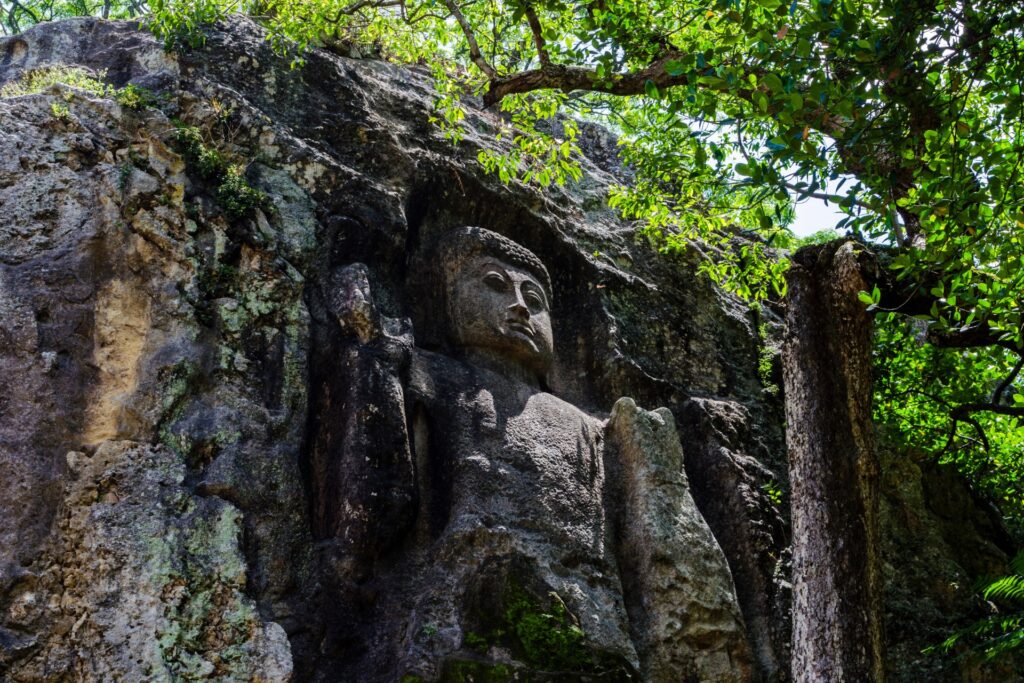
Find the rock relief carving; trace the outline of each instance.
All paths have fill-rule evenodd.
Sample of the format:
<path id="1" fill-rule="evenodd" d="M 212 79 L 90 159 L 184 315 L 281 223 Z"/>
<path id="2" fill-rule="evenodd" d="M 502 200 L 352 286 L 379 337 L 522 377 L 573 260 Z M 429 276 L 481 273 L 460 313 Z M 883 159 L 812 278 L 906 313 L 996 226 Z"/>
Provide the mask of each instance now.
<path id="1" fill-rule="evenodd" d="M 358 263 L 339 270 L 332 279 L 330 304 L 346 339 L 310 456 L 315 532 L 320 539 L 331 597 L 338 612 L 325 640 L 337 653 L 338 671 L 374 671 L 380 680 L 464 680 L 466 676 L 541 675 L 540 680 L 738 681 L 750 678 L 749 657 L 727 562 L 689 495 L 674 419 L 667 410 L 644 411 L 627 398 L 617 402 L 608 421 L 592 415 L 546 391 L 546 377 L 553 360 L 552 281 L 540 258 L 514 241 L 484 228 L 464 227 L 445 234 L 432 246 L 433 288 L 443 299 L 445 354 L 416 347 L 408 321 L 385 318 L 375 306 L 368 268 Z"/>

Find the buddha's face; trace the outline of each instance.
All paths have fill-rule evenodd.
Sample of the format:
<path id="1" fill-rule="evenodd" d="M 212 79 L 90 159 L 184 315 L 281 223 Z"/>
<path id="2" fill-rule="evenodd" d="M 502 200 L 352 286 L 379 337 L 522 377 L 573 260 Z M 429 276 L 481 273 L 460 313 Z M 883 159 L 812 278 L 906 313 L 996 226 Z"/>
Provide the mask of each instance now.
<path id="1" fill-rule="evenodd" d="M 453 280 L 449 297 L 449 311 L 455 343 L 465 349 L 476 349 L 523 366 L 540 375 L 545 373 L 551 361 L 553 344 L 548 297 L 543 287 L 533 275 L 519 267 L 485 255 L 480 255 L 466 260 Z"/>

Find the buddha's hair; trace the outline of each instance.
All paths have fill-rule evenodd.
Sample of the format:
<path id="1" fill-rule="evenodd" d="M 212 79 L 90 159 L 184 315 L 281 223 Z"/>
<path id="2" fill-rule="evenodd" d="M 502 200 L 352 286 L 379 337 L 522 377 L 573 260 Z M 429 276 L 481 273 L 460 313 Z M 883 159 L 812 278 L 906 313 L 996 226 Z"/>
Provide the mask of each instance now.
<path id="1" fill-rule="evenodd" d="M 446 232 L 438 239 L 435 251 L 438 260 L 434 267 L 445 265 L 456 269 L 468 259 L 478 255 L 488 255 L 523 268 L 535 277 L 544 288 L 550 302 L 552 295 L 551 281 L 546 267 L 534 253 L 508 238 L 493 231 L 473 226 L 466 226 Z"/>

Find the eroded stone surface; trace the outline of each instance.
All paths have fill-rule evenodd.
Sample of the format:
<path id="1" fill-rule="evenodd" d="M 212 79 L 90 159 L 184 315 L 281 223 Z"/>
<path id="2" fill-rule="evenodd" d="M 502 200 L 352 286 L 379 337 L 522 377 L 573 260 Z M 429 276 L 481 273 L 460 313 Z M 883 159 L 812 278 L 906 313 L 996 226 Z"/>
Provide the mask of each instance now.
<path id="1" fill-rule="evenodd" d="M 632 630 L 639 646 L 646 681 L 738 681 L 750 678 L 751 658 L 726 558 L 692 499 L 683 463 L 683 453 L 671 412 L 663 408 L 651 412 L 639 408 L 632 399 L 624 398 L 615 403 L 607 427 L 613 489 L 621 507 L 617 516 L 622 572 L 626 580 Z"/>
<path id="2" fill-rule="evenodd" d="M 331 375 L 321 404 L 330 417 L 319 421 L 312 455 L 315 517 L 332 569 L 324 577 L 334 604 L 359 617 L 328 631 L 327 640 L 338 655 L 319 672 L 323 678 L 450 680 L 461 672 L 501 680 L 516 676 L 563 679 L 743 681 L 751 678 L 745 632 L 727 562 L 687 490 L 681 451 L 671 412 L 644 413 L 629 398 L 619 402 L 608 425 L 542 388 L 551 360 L 550 276 L 538 257 L 513 241 L 482 228 L 461 228 L 442 235 L 425 256 L 437 308 L 445 313 L 443 354 L 416 348 L 407 325 L 399 338 L 387 332 L 362 263 L 342 268 L 331 279 L 333 312 L 350 341 L 343 350 L 344 372 Z M 381 596 L 367 605 L 366 593 Z"/>
<path id="3" fill-rule="evenodd" d="M 23 630 L 38 624 L 57 638 L 34 637 L 37 647 L 21 646 L 29 655 L 12 663 L 5 680 L 148 681 L 204 680 L 285 682 L 291 679 L 292 659 L 287 636 L 278 624 L 263 621 L 252 599 L 244 594 L 248 571 L 239 543 L 242 530 L 241 511 L 220 499 L 196 497 L 184 484 L 186 464 L 167 449 L 126 441 L 103 441 L 92 455 L 74 451 L 68 453 L 69 480 L 52 533 L 58 538 L 43 560 L 48 569 L 42 574 L 24 572 L 8 595 L 8 623 Z"/>

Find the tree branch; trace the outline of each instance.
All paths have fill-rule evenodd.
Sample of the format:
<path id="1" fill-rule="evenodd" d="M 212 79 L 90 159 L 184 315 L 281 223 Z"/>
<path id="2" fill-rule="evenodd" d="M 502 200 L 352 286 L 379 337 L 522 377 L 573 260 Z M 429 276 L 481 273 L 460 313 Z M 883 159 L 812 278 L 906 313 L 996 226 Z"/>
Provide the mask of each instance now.
<path id="1" fill-rule="evenodd" d="M 985 322 L 966 329 L 952 330 L 941 330 L 929 329 L 927 336 L 927 341 L 934 346 L 945 348 L 975 348 L 991 346 L 999 346 L 1024 357 L 1024 352 L 1013 344 L 1002 338 L 1000 334 L 992 330 Z M 926 299 L 921 304 L 930 307 L 932 299 Z"/>
<path id="2" fill-rule="evenodd" d="M 20 10 L 23 13 L 28 15 L 34 24 L 38 24 L 40 20 L 37 14 L 30 8 L 20 3 L 19 0 L 11 0 L 11 6 L 8 15 L 8 20 L 15 34 L 21 31 L 17 22 L 16 15 L 16 11 Z"/>
<path id="3" fill-rule="evenodd" d="M 341 21 L 342 16 L 351 15 L 366 7 L 379 8 L 397 6 L 404 6 L 405 0 L 358 0 L 352 4 L 338 10 L 333 20 L 333 24 Z"/>
<path id="4" fill-rule="evenodd" d="M 670 52 L 657 59 L 644 69 L 630 73 L 613 75 L 609 78 L 600 78 L 594 69 L 552 64 L 498 78 L 492 78 L 489 91 L 484 96 L 485 107 L 495 104 L 508 95 L 527 92 L 541 89 L 555 89 L 564 91 L 585 90 L 616 95 L 631 95 L 645 93 L 647 80 L 659 87 L 666 87 L 688 83 L 686 75 L 670 76 L 664 67 L 668 61 L 682 57 L 680 53 Z"/>
<path id="5" fill-rule="evenodd" d="M 544 89 L 551 89 L 569 92 L 580 90 L 623 96 L 643 94 L 647 91 L 649 82 L 660 89 L 690 84 L 690 73 L 669 74 L 667 63 L 684 59 L 684 54 L 670 49 L 654 60 L 648 66 L 635 71 L 602 77 L 594 69 L 550 63 L 539 68 L 522 71 L 499 77 L 489 75 L 491 85 L 483 98 L 485 108 L 496 104 L 509 95 Z M 823 133 L 836 137 L 843 136 L 849 124 L 845 119 L 831 115 L 822 108 L 807 109 L 800 121 Z M 755 91 L 768 92 L 765 86 L 737 89 L 724 83 L 719 87 L 708 85 L 701 86 L 714 91 L 730 94 L 750 102 Z M 774 106 L 770 104 L 766 116 L 774 114 Z"/>
<path id="6" fill-rule="evenodd" d="M 838 204 L 850 203 L 851 199 L 848 197 L 840 195 L 836 195 L 820 192 L 810 192 L 792 183 L 784 182 L 784 186 L 788 189 L 799 194 L 801 198 L 813 198 Z M 853 199 L 852 204 L 868 210 L 876 211 L 881 209 L 876 205 L 862 200 Z"/>
<path id="7" fill-rule="evenodd" d="M 527 3 L 524 6 L 524 12 L 533 35 L 540 63 L 542 68 L 549 66 L 551 64 L 550 57 L 546 49 L 541 25 L 537 16 L 531 5 Z"/>
<path id="8" fill-rule="evenodd" d="M 950 416 L 956 419 L 964 419 L 971 414 L 977 412 L 990 412 L 1003 415 L 1024 417 L 1024 407 L 1017 407 L 987 403 L 969 403 L 960 405 L 953 409 Z"/>
<path id="9" fill-rule="evenodd" d="M 983 447 L 986 452 L 990 451 L 990 445 L 986 435 L 980 424 L 973 418 L 965 416 L 961 417 L 956 417 L 951 414 L 952 421 L 950 427 L 946 443 L 942 451 L 943 453 L 950 450 L 957 436 L 957 426 L 960 421 L 964 421 L 971 425 L 975 430 L 979 437 Z"/>
<path id="10" fill-rule="evenodd" d="M 459 24 L 469 46 L 470 52 L 470 57 L 474 64 L 493 82 L 498 78 L 497 72 L 494 68 L 484 57 L 480 49 L 474 33 L 469 23 L 454 0 L 444 0 L 445 5 Z"/>
<path id="11" fill-rule="evenodd" d="M 1018 417 L 1024 417 L 1024 407 L 1014 407 L 989 403 L 969 403 L 957 406 L 950 413 L 951 424 L 948 439 L 943 451 L 950 450 L 956 436 L 957 424 L 961 421 L 966 422 L 972 426 L 982 441 L 985 450 L 990 451 L 989 442 L 985 433 L 979 422 L 970 415 L 977 412 L 987 412 Z"/>
<path id="12" fill-rule="evenodd" d="M 1003 394 L 1010 386 L 1016 378 L 1024 365 L 1024 356 L 1022 356 L 1006 378 L 999 385 L 993 393 L 990 403 L 997 404 L 1001 403 Z"/>

